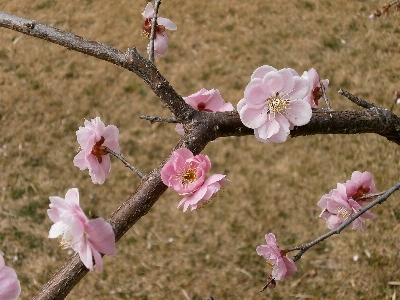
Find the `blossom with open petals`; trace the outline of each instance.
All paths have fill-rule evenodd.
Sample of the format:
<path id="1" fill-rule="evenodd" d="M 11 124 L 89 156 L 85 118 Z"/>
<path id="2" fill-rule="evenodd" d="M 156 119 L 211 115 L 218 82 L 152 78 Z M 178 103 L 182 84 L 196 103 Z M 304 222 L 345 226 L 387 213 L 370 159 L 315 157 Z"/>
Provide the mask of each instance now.
<path id="1" fill-rule="evenodd" d="M 176 30 L 177 28 L 175 24 L 170 20 L 166 18 L 157 17 L 157 22 L 155 35 L 154 42 L 154 55 L 155 57 L 163 55 L 167 53 L 168 49 L 168 43 L 169 39 L 165 32 L 166 29 L 171 30 Z M 142 15 L 146 23 L 142 27 L 144 36 L 150 38 L 153 17 L 154 15 L 154 9 L 152 3 L 148 2 Z M 150 55 L 150 44 L 149 42 L 147 49 L 148 54 Z"/>
<path id="2" fill-rule="evenodd" d="M 21 290 L 20 283 L 15 272 L 11 267 L 5 266 L 4 257 L 0 254 L 0 299 L 3 300 L 16 300 L 20 294 Z"/>
<path id="3" fill-rule="evenodd" d="M 231 103 L 226 103 L 222 97 L 218 89 L 214 89 L 208 90 L 204 88 L 195 93 L 187 97 L 183 97 L 186 103 L 196 110 L 200 111 L 213 112 L 219 112 L 232 111 L 235 109 Z M 177 124 L 175 129 L 179 134 L 183 135 L 184 133 L 183 124 Z"/>
<path id="4" fill-rule="evenodd" d="M 226 184 L 230 180 L 223 178 L 227 175 L 219 174 L 214 174 L 207 178 L 204 182 L 201 187 L 189 195 L 183 198 L 179 203 L 177 208 L 183 207 L 184 212 L 190 207 L 191 212 L 196 209 L 203 207 L 210 202 L 213 197 L 219 192 L 222 186 Z"/>
<path id="5" fill-rule="evenodd" d="M 93 257 L 99 271 L 102 271 L 103 264 L 100 253 L 108 255 L 116 255 L 115 240 L 115 235 L 113 229 L 110 224 L 106 222 L 103 218 L 88 219 L 79 205 L 79 194 L 78 189 L 72 188 L 65 194 L 65 199 L 55 196 L 49 197 L 51 202 L 50 207 L 47 211 L 47 214 L 54 223 L 49 232 L 49 238 L 53 238 L 62 237 L 60 245 L 63 249 L 71 248 L 78 253 L 82 262 L 89 270 L 93 270 Z"/>
<path id="6" fill-rule="evenodd" d="M 312 108 L 318 107 L 318 103 L 321 98 L 322 98 L 323 94 L 321 86 L 320 79 L 318 74 L 314 68 L 311 68 L 309 71 L 305 71 L 302 75 L 302 77 L 308 80 L 310 85 L 310 89 L 308 95 L 303 99 L 308 102 Z M 328 87 L 329 81 L 328 79 L 323 79 L 325 80 L 321 80 L 325 90 L 326 91 Z"/>
<path id="7" fill-rule="evenodd" d="M 336 189 L 330 191 L 330 193 L 323 196 L 320 200 L 317 205 L 323 209 L 323 210 L 319 216 L 325 219 L 329 229 L 334 229 L 339 226 L 350 217 L 356 213 L 362 208 L 360 204 L 348 196 L 345 184 L 338 183 Z M 370 212 L 366 212 L 359 216 L 353 223 L 353 229 L 361 228 L 361 230 L 365 231 L 365 227 L 364 223 L 365 219 L 372 219 L 376 217 Z"/>
<path id="8" fill-rule="evenodd" d="M 111 169 L 111 163 L 109 155 L 105 150 L 106 147 L 119 154 L 119 143 L 118 145 L 119 132 L 117 127 L 113 125 L 105 126 L 98 116 L 90 121 L 85 120 L 84 127 L 79 127 L 79 129 L 76 133 L 78 142 L 82 150 L 75 156 L 73 162 L 75 166 L 82 170 L 89 169 L 89 174 L 91 177 L 93 183 L 98 184 L 103 184 Z"/>
<path id="9" fill-rule="evenodd" d="M 308 95 L 310 85 L 308 80 L 299 76 L 295 70 L 289 68 L 278 70 L 270 66 L 265 65 L 255 70 L 252 74 L 250 83 L 247 86 L 244 93 L 244 98 L 238 103 L 237 107 L 241 120 L 245 126 L 254 129 L 256 138 L 265 143 L 280 143 L 285 142 L 291 130 L 296 126 L 306 125 L 310 120 L 312 115 L 311 105 L 303 99 Z"/>
<path id="10" fill-rule="evenodd" d="M 293 274 L 297 271 L 297 267 L 292 259 L 286 257 L 286 252 L 278 247 L 276 241 L 275 235 L 271 233 L 265 235 L 265 240 L 266 238 L 267 245 L 261 245 L 256 248 L 258 255 L 262 255 L 273 268 L 272 272 L 272 276 L 274 280 L 281 280 L 285 277 L 287 277 Z"/>
<path id="11" fill-rule="evenodd" d="M 190 194 L 200 188 L 204 182 L 206 174 L 208 173 L 211 167 L 211 163 L 208 157 L 201 154 L 194 156 L 192 152 L 184 147 L 173 152 L 169 160 L 162 169 L 161 173 L 161 177 L 164 184 L 172 188 L 181 195 Z"/>

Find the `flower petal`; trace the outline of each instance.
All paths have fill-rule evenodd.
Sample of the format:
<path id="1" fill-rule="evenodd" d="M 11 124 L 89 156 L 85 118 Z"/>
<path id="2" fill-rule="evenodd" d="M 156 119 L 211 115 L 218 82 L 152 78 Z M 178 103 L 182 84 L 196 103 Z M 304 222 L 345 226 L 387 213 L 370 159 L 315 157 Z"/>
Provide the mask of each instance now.
<path id="1" fill-rule="evenodd" d="M 177 26 L 170 20 L 166 18 L 161 17 L 157 17 L 157 22 L 159 25 L 163 25 L 166 29 L 171 30 L 176 30 L 177 28 Z"/>
<path id="2" fill-rule="evenodd" d="M 295 101 L 290 101 L 285 113 L 285 117 L 295 125 L 297 126 L 301 126 L 307 124 L 310 120 L 312 116 L 312 110 L 310 104 L 305 101 L 301 100 L 293 100 Z"/>
<path id="3" fill-rule="evenodd" d="M 268 65 L 263 65 L 255 70 L 251 76 L 251 79 L 258 78 L 262 79 L 268 73 L 272 71 L 276 71 L 278 70 L 273 67 Z"/>

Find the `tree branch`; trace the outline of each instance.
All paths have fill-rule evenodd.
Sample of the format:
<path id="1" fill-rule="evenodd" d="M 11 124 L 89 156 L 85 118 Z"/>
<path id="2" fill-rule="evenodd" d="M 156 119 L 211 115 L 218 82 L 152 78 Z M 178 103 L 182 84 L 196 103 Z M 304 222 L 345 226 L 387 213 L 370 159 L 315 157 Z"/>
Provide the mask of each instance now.
<path id="1" fill-rule="evenodd" d="M 183 123 L 189 119 L 194 110 L 191 106 L 187 104 L 177 92 L 172 87 L 169 83 L 159 72 L 153 63 L 143 57 L 137 52 L 135 48 L 129 49 L 125 52 L 105 44 L 82 37 L 35 21 L 19 17 L 0 11 L 0 27 L 7 28 L 31 36 L 42 39 L 62 46 L 112 63 L 133 72 L 141 78 L 153 91 L 162 101 L 177 119 Z"/>
<path id="2" fill-rule="evenodd" d="M 201 122 L 213 126 L 215 138 L 225 136 L 240 136 L 254 134 L 253 130 L 245 127 L 242 123 L 237 112 L 207 113 L 196 111 L 189 105 L 182 98 L 173 88 L 150 61 L 144 58 L 133 48 L 125 52 L 99 42 L 94 41 L 30 20 L 11 15 L 0 11 L 0 26 L 55 43 L 72 50 L 78 51 L 115 64 L 137 74 L 153 91 L 176 117 L 178 123 L 192 123 Z M 389 140 L 400 145 L 400 122 L 398 116 L 383 108 L 373 107 L 367 110 L 359 111 L 328 111 L 321 109 L 314 109 L 311 121 L 306 125 L 294 128 L 291 132 L 292 137 L 317 134 L 340 134 L 375 133 L 385 137 Z"/>
<path id="3" fill-rule="evenodd" d="M 195 154 L 199 154 L 209 142 L 219 137 L 228 136 L 241 136 L 254 134 L 253 130 L 248 128 L 243 125 L 237 112 L 212 113 L 196 111 L 187 104 L 150 61 L 144 58 L 134 49 L 129 49 L 125 52 L 99 42 L 94 41 L 30 20 L 0 12 L 0 26 L 55 43 L 72 50 L 78 51 L 112 63 L 135 73 L 149 86 L 175 116 L 178 122 L 187 124 L 188 131 L 174 149 L 187 148 Z M 291 132 L 291 137 L 316 134 L 339 134 L 374 133 L 381 135 L 400 145 L 400 120 L 396 115 L 383 108 L 375 107 L 361 111 L 339 111 L 313 110 L 313 116 L 310 122 L 304 126 L 294 128 Z M 151 173 L 144 177 L 135 192 L 112 214 L 108 220 L 113 227 L 117 242 L 141 217 L 146 214 L 167 188 L 161 181 L 160 172 L 168 157 L 155 168 Z M 32 299 L 63 299 L 88 271 L 80 261 L 79 256 L 75 254 Z"/>

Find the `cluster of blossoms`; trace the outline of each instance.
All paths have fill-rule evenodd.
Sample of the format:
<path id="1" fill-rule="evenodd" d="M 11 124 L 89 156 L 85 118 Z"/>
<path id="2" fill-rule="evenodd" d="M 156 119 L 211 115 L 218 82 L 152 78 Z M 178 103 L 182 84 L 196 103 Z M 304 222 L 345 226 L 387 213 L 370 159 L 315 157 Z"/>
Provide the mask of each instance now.
<path id="1" fill-rule="evenodd" d="M 294 70 L 290 68 L 278 70 L 268 65 L 264 65 L 256 69 L 252 74 L 250 83 L 246 87 L 243 99 L 239 101 L 237 107 L 241 120 L 245 126 L 254 129 L 256 138 L 265 143 L 280 143 L 285 142 L 291 130 L 296 126 L 301 126 L 306 124 L 310 121 L 312 114 L 311 108 L 317 106 L 319 101 L 323 94 L 320 81 L 317 73 L 314 69 L 310 69 L 301 76 Z M 328 79 L 321 82 L 326 90 L 328 86 Z"/>
<path id="2" fill-rule="evenodd" d="M 63 237 L 59 245 L 64 249 L 71 248 L 78 253 L 82 262 L 89 270 L 93 270 L 93 257 L 99 271 L 102 271 L 103 264 L 100 253 L 108 255 L 116 255 L 115 242 L 115 237 L 113 229 L 110 224 L 106 222 L 103 218 L 88 219 L 79 205 L 79 193 L 76 188 L 72 188 L 65 194 L 65 199 L 55 196 L 49 197 L 51 202 L 50 207 L 47 211 L 48 216 L 54 222 L 49 232 L 49 238 Z"/>
<path id="3" fill-rule="evenodd" d="M 213 112 L 219 112 L 232 111 L 235 109 L 231 103 L 226 103 L 224 99 L 222 98 L 220 93 L 218 89 L 214 89 L 208 90 L 203 88 L 195 93 L 187 97 L 183 98 L 187 104 L 196 110 L 200 111 Z M 177 124 L 175 129 L 180 135 L 184 135 L 184 129 L 182 124 Z"/>
<path id="4" fill-rule="evenodd" d="M 84 127 L 79 127 L 79 129 L 76 133 L 78 142 L 82 150 L 76 155 L 73 161 L 74 165 L 81 170 L 88 169 L 93 183 L 98 184 L 103 184 L 110 171 L 111 167 L 110 157 L 106 151 L 106 147 L 117 153 L 120 151 L 118 142 L 119 136 L 119 132 L 117 127 L 113 125 L 105 126 L 98 116 L 90 121 L 85 120 Z"/>
<path id="5" fill-rule="evenodd" d="M 269 265 L 273 268 L 268 287 L 272 289 L 275 288 L 276 284 L 275 280 L 280 280 L 293 274 L 297 271 L 297 267 L 292 259 L 286 257 L 286 252 L 278 247 L 276 240 L 275 235 L 271 233 L 265 235 L 267 245 L 261 245 L 256 248 L 258 255 L 263 256 L 266 260 Z"/>
<path id="6" fill-rule="evenodd" d="M 166 18 L 157 17 L 157 22 L 155 30 L 154 47 L 154 55 L 155 57 L 163 55 L 167 53 L 168 49 L 168 45 L 169 39 L 165 32 L 166 29 L 171 30 L 176 30 L 177 26 L 170 20 Z M 144 26 L 142 26 L 143 34 L 145 37 L 150 38 L 153 16 L 154 18 L 154 10 L 153 5 L 149 2 L 146 6 L 144 11 L 143 11 L 142 15 L 145 21 Z M 150 44 L 149 42 L 147 49 L 148 54 L 150 55 Z"/>
<path id="7" fill-rule="evenodd" d="M 329 229 L 333 229 L 341 225 L 342 223 L 361 209 L 363 204 L 373 201 L 371 196 L 369 199 L 368 195 L 376 193 L 375 184 L 370 173 L 368 172 L 364 172 L 354 171 L 350 180 L 347 180 L 346 183 L 338 183 L 337 188 L 332 190 L 327 194 L 323 195 L 318 204 L 323 210 L 320 216 L 326 220 Z M 365 219 L 372 219 L 376 216 L 369 212 L 365 212 L 353 222 L 353 229 L 361 228 L 364 232 L 365 228 L 364 223 Z"/>
<path id="8" fill-rule="evenodd" d="M 4 259 L 2 255 L 0 253 L 0 299 L 9 300 L 16 300 L 20 294 L 21 290 L 20 283 L 14 270 L 11 268 L 5 265 Z"/>
<path id="9" fill-rule="evenodd" d="M 161 177 L 164 184 L 172 188 L 181 195 L 187 195 L 178 203 L 178 208 L 182 206 L 184 212 L 190 207 L 191 211 L 197 208 L 200 208 L 209 203 L 212 199 L 219 191 L 221 187 L 229 181 L 221 174 L 212 174 L 209 178 L 205 178 L 211 167 L 211 163 L 208 157 L 201 154 L 194 156 L 192 152 L 184 147 L 173 152 L 169 160 L 162 169 L 161 173 Z"/>

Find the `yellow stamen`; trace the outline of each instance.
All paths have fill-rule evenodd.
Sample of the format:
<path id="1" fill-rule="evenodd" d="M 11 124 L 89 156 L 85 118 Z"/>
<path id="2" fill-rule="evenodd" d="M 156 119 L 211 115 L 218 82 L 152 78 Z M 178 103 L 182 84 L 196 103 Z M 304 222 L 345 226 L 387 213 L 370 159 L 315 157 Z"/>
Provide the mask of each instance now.
<path id="1" fill-rule="evenodd" d="M 337 214 L 341 219 L 346 220 L 347 218 L 351 216 L 352 212 L 347 208 L 343 206 L 340 206 L 338 210 L 338 214 Z"/>
<path id="2" fill-rule="evenodd" d="M 186 185 L 193 182 L 197 180 L 196 171 L 196 169 L 187 169 L 181 176 L 181 181 L 183 185 Z"/>
<path id="3" fill-rule="evenodd" d="M 286 99 L 284 99 L 280 96 L 278 92 L 275 95 L 267 99 L 269 113 L 273 113 L 273 114 L 277 113 L 281 115 L 282 111 L 286 110 L 287 105 L 289 104 L 290 100 Z"/>

